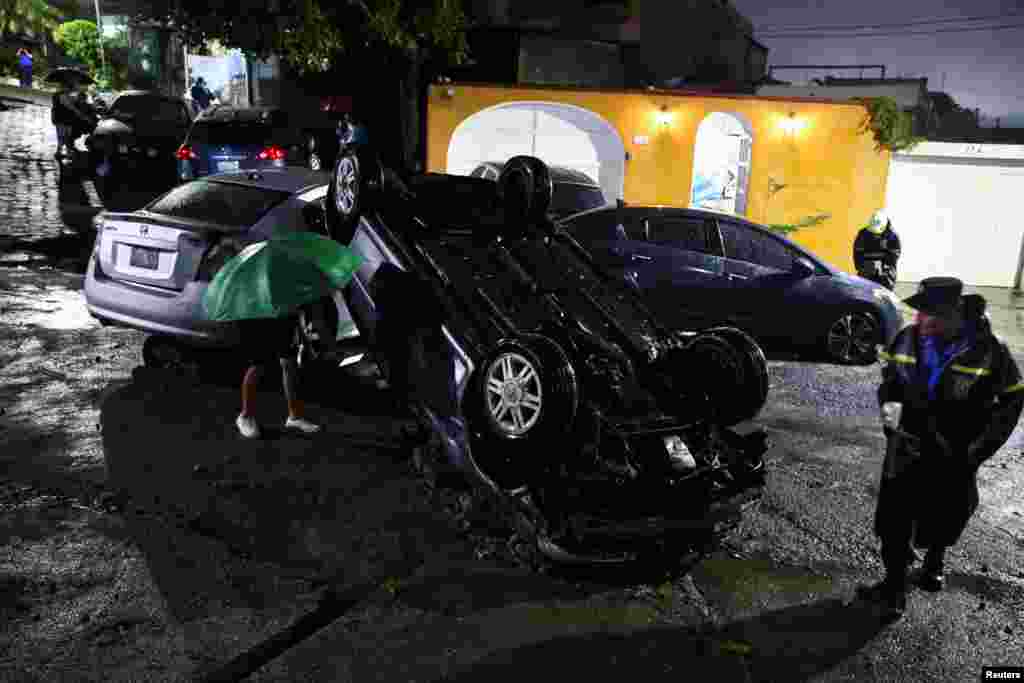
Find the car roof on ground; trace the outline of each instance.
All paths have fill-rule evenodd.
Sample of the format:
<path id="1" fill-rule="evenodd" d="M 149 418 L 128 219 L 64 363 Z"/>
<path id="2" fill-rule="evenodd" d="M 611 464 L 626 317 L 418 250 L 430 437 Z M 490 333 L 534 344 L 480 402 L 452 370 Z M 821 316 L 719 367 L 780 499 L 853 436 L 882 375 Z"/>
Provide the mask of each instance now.
<path id="1" fill-rule="evenodd" d="M 229 182 L 248 186 L 287 192 L 293 194 L 327 184 L 327 180 L 322 173 L 298 167 L 290 167 L 281 169 L 265 169 L 257 171 L 249 171 L 233 173 L 223 173 L 205 177 L 207 180 L 214 181 Z"/>

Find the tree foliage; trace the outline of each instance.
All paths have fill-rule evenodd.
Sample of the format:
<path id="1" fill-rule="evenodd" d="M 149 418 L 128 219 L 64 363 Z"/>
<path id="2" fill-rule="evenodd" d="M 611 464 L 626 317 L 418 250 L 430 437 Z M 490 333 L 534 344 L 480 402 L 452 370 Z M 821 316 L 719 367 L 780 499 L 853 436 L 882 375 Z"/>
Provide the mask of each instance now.
<path id="1" fill-rule="evenodd" d="M 24 33 L 45 34 L 56 29 L 65 14 L 66 8 L 60 5 L 42 0 L 0 0 L 0 39 L 4 38 L 11 33 Z"/>
<path id="2" fill-rule="evenodd" d="M 354 57 L 371 51 L 421 61 L 440 59 L 449 63 L 461 63 L 467 58 L 466 31 L 468 21 L 460 0 L 139 0 L 140 15 L 177 28 L 192 47 L 216 40 L 231 48 L 239 48 L 262 58 L 278 54 L 303 73 L 327 72 L 341 57 Z"/>
<path id="3" fill-rule="evenodd" d="M 889 97 L 874 97 L 872 98 L 856 98 L 867 107 L 867 113 L 862 125 L 861 132 L 870 132 L 874 135 L 877 150 L 886 149 L 893 152 L 909 150 L 924 140 L 914 135 L 914 124 L 912 116 L 908 113 L 901 110 L 895 100 Z"/>
<path id="4" fill-rule="evenodd" d="M 76 20 L 60 24 L 53 33 L 55 41 L 69 57 L 83 63 L 93 75 L 99 71 L 101 61 L 99 35 L 97 26 L 94 22 L 86 20 Z"/>

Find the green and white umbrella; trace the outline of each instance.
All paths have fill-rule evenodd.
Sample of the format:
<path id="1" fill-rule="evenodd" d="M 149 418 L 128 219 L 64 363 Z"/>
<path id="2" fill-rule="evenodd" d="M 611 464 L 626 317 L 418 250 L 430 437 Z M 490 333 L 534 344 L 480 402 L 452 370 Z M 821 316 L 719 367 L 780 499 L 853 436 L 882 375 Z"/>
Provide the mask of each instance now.
<path id="1" fill-rule="evenodd" d="M 206 318 L 213 321 L 229 321 L 280 317 L 294 312 L 303 305 L 314 302 L 347 285 L 362 262 L 362 258 L 350 249 L 330 239 L 311 232 L 294 232 L 249 246 L 224 264 L 204 293 L 202 303 Z"/>

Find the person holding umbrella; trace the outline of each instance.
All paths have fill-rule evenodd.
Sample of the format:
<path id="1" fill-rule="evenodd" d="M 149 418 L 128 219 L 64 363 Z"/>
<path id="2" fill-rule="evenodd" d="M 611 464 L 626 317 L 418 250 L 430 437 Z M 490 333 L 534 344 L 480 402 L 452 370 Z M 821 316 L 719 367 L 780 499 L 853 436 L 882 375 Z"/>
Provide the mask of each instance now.
<path id="1" fill-rule="evenodd" d="M 95 115 L 83 108 L 77 96 L 78 89 L 93 82 L 89 76 L 75 69 L 67 68 L 59 68 L 48 74 L 45 80 L 56 84 L 58 89 L 51 98 L 51 120 L 57 131 L 57 149 L 54 156 L 58 159 L 62 157 L 65 150 L 69 155 L 75 151 L 74 142 L 81 135 L 94 129 L 96 121 Z"/>
<path id="2" fill-rule="evenodd" d="M 260 429 L 254 413 L 256 389 L 267 364 L 278 361 L 281 367 L 288 412 L 284 427 L 310 434 L 318 432 L 321 427 L 305 418 L 303 405 L 298 396 L 298 370 L 293 342 L 300 308 L 319 301 L 336 289 L 345 289 L 362 260 L 360 256 L 333 240 L 311 232 L 294 232 L 250 245 L 223 265 L 203 295 L 203 308 L 209 321 L 239 322 L 242 346 L 250 361 L 241 385 L 241 411 L 236 420 L 236 425 L 243 438 L 259 438 Z"/>
<path id="3" fill-rule="evenodd" d="M 884 607 L 891 617 L 899 617 L 906 607 L 907 569 L 914 554 L 914 545 L 927 551 L 922 569 L 915 579 L 920 588 L 934 592 L 943 589 L 945 549 L 957 542 L 978 505 L 977 470 L 1003 446 L 1015 428 L 1024 407 L 1024 382 L 1007 345 L 994 336 L 985 312 L 986 301 L 979 295 L 962 295 L 962 281 L 948 276 L 923 279 L 918 292 L 903 302 L 918 311 L 916 322 L 901 331 L 881 358 L 886 363 L 878 396 L 887 444 L 875 520 L 886 576 L 879 584 L 859 587 L 858 598 Z"/>

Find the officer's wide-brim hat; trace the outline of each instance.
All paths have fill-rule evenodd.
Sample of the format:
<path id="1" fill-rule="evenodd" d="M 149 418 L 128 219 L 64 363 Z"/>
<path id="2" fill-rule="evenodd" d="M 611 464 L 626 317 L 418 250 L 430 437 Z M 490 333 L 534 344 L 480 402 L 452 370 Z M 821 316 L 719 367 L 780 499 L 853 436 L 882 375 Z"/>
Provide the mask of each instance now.
<path id="1" fill-rule="evenodd" d="M 947 315 L 955 311 L 961 302 L 963 287 L 962 281 L 953 277 L 933 277 L 922 280 L 916 293 L 902 302 L 912 308 L 930 315 L 940 316 Z"/>

